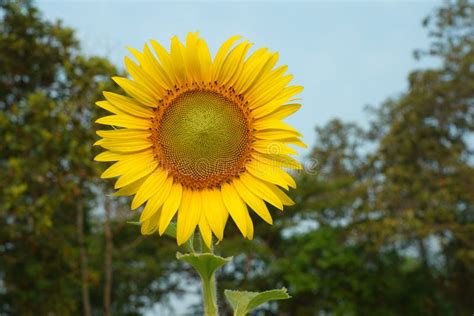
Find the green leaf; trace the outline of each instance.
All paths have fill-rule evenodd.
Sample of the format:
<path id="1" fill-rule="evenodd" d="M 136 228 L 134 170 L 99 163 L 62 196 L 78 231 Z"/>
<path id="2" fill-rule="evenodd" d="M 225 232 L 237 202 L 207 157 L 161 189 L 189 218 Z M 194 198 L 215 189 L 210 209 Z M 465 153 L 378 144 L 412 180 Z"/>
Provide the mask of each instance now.
<path id="1" fill-rule="evenodd" d="M 142 223 L 138 221 L 128 221 L 125 223 L 130 224 L 136 226 L 141 226 Z"/>
<path id="2" fill-rule="evenodd" d="M 225 290 L 224 294 L 234 310 L 234 316 L 243 316 L 245 315 L 259 306 L 267 302 L 274 300 L 281 300 L 290 298 L 285 287 L 281 289 L 278 289 L 261 292 L 236 291 L 232 290 Z"/>
<path id="3" fill-rule="evenodd" d="M 170 222 L 164 233 L 166 235 L 173 238 L 176 238 L 177 227 L 176 223 L 172 222 Z M 192 240 L 191 241 L 192 243 Z"/>
<path id="4" fill-rule="evenodd" d="M 203 302 L 205 315 L 218 315 L 218 311 L 216 289 L 215 273 L 218 269 L 232 260 L 232 257 L 225 258 L 209 253 L 192 253 L 184 255 L 178 252 L 176 256 L 178 260 L 184 261 L 188 263 L 193 267 L 194 267 L 200 276 L 202 282 L 203 298 Z"/>
<path id="5" fill-rule="evenodd" d="M 232 257 L 225 258 L 215 255 L 211 253 L 196 253 L 182 254 L 178 252 L 176 256 L 178 260 L 184 261 L 191 265 L 198 273 L 203 280 L 204 281 L 209 282 L 214 273 L 221 267 L 231 261 Z"/>

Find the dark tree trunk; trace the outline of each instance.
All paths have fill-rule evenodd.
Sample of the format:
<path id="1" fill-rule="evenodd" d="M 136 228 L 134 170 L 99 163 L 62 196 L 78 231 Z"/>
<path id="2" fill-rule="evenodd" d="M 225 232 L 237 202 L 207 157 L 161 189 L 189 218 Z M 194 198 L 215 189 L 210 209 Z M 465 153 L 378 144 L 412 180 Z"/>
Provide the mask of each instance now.
<path id="1" fill-rule="evenodd" d="M 106 197 L 104 202 L 105 218 L 104 224 L 105 246 L 105 256 L 104 273 L 105 277 L 104 288 L 104 316 L 111 316 L 112 277 L 112 267 L 113 245 L 113 238 L 111 229 L 110 224 L 111 215 L 112 211 L 112 205 L 110 200 Z"/>
<path id="2" fill-rule="evenodd" d="M 92 316 L 91 309 L 89 290 L 88 281 L 89 277 L 88 272 L 88 261 L 87 254 L 85 246 L 84 229 L 84 211 L 82 206 L 80 206 L 77 215 L 77 230 L 78 238 L 80 253 L 80 266 L 82 286 L 82 292 L 83 314 L 85 316 Z"/>

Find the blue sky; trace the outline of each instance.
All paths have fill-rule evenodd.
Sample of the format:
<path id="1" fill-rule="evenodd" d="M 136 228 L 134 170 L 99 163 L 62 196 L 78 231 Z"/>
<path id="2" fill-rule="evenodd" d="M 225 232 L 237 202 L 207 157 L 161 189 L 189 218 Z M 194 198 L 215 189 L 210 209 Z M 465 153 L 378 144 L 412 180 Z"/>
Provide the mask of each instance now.
<path id="1" fill-rule="evenodd" d="M 221 42 L 231 35 L 240 34 L 254 43 L 254 47 L 267 47 L 280 53 L 280 63 L 289 65 L 289 72 L 294 74 L 296 83 L 304 86 L 302 110 L 287 121 L 302 130 L 305 141 L 310 145 L 314 142 L 314 125 L 327 123 L 333 117 L 365 123 L 367 119 L 363 109 L 366 104 L 377 105 L 388 97 L 398 95 L 406 86 L 406 77 L 409 71 L 426 66 L 428 61 L 421 63 L 414 60 L 411 53 L 414 49 L 428 47 L 427 31 L 421 27 L 421 19 L 432 11 L 442 1 L 407 1 L 283 2 L 151 2 L 125 1 L 103 2 L 81 1 L 40 1 L 38 5 L 48 19 L 63 19 L 65 24 L 76 29 L 84 50 L 88 53 L 106 56 L 121 67 L 127 46 L 141 49 L 146 41 L 153 38 L 167 45 L 172 34 L 184 38 L 188 31 L 199 31 L 208 42 L 211 49 L 214 53 Z"/>

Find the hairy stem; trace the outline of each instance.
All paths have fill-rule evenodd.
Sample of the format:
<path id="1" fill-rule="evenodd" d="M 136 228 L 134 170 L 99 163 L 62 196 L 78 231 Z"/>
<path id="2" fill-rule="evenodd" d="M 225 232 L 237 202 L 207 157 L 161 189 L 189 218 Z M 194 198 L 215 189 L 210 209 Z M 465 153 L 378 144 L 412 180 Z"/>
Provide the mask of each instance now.
<path id="1" fill-rule="evenodd" d="M 218 316 L 217 296 L 216 292 L 217 284 L 215 273 L 212 273 L 211 278 L 206 280 L 201 277 L 202 286 L 202 290 L 204 309 L 204 315 L 209 316 Z M 207 252 L 214 253 L 213 248 L 213 244 L 211 241 L 211 247 L 209 248 L 206 246 L 199 232 L 197 235 L 199 244 L 200 252 Z"/>
<path id="2" fill-rule="evenodd" d="M 218 316 L 217 298 L 216 293 L 216 281 L 215 274 L 213 274 L 210 280 L 202 280 L 203 297 L 204 307 L 204 314 L 207 316 Z"/>

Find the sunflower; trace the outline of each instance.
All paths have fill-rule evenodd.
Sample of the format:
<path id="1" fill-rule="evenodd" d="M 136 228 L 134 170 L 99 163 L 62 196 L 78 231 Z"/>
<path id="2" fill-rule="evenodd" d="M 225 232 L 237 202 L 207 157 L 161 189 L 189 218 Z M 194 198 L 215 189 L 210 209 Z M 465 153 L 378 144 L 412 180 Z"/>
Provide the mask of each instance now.
<path id="1" fill-rule="evenodd" d="M 142 234 L 163 233 L 176 216 L 178 245 L 185 243 L 198 227 L 205 243 L 210 246 L 213 234 L 219 240 L 223 240 L 224 230 L 229 214 L 244 237 L 253 239 L 254 229 L 249 208 L 266 222 L 272 225 L 272 218 L 267 207 L 267 203 L 281 210 L 294 202 L 282 191 L 297 185 L 286 169 L 301 169 L 301 165 L 291 155 L 298 154 L 291 145 L 305 147 L 299 132 L 282 120 L 301 108 L 293 97 L 303 90 L 302 86 L 289 86 L 293 75 L 286 74 L 287 66 L 275 67 L 279 56 L 265 48 L 258 49 L 249 55 L 252 44 L 235 36 L 229 38 L 212 58 L 206 42 L 195 33 L 188 33 L 185 44 L 176 37 L 172 37 L 170 52 L 153 39 L 142 51 L 130 49 L 137 62 L 125 56 L 126 69 L 132 78 L 112 77 L 128 96 L 104 91 L 105 100 L 95 103 L 100 107 L 114 114 L 97 119 L 96 123 L 113 126 L 112 129 L 96 131 L 101 138 L 97 143 L 106 150 L 95 157 L 96 161 L 115 162 L 100 177 L 105 178 L 119 177 L 115 184 L 119 196 L 133 195 L 132 210 L 144 205 L 140 218 Z"/>

